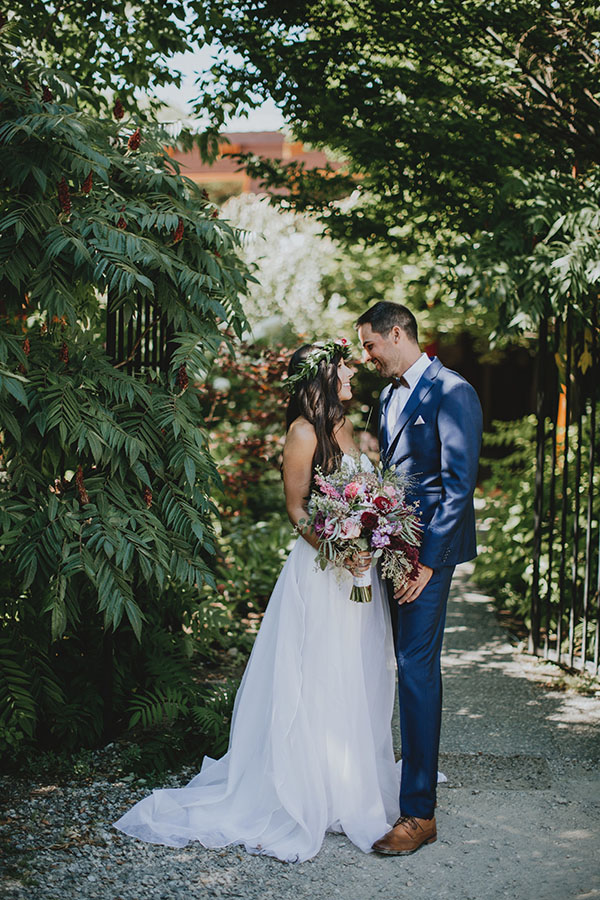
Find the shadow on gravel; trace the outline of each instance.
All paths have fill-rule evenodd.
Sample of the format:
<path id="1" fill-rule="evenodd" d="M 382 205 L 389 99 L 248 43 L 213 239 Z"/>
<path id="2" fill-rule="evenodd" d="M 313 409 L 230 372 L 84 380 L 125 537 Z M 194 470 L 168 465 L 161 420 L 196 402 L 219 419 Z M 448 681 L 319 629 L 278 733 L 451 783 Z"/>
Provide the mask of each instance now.
<path id="1" fill-rule="evenodd" d="M 498 625 L 494 609 L 489 599 L 473 591 L 463 577 L 458 579 L 449 604 L 443 656 L 444 704 L 442 751 L 472 753 L 483 752 L 501 757 L 528 756 L 533 767 L 535 758 L 574 757 L 591 759 L 600 756 L 599 702 L 597 698 L 552 690 L 543 684 L 543 664 L 534 658 L 518 654 Z"/>

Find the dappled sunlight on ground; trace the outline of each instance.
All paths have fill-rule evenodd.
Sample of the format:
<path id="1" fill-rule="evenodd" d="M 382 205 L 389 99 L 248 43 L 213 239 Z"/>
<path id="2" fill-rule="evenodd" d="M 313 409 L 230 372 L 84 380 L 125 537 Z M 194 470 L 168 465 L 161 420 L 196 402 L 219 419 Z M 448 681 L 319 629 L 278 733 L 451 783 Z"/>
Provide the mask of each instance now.
<path id="1" fill-rule="evenodd" d="M 600 701 L 598 697 L 581 695 L 572 690 L 552 689 L 561 686 L 558 667 L 519 651 L 507 638 L 506 632 L 500 628 L 490 598 L 476 593 L 468 581 L 469 567 L 459 567 L 453 585 L 448 610 L 442 663 L 444 678 L 444 708 L 442 748 L 452 751 L 460 744 L 470 746 L 475 751 L 499 750 L 498 741 L 506 754 L 544 755 L 552 757 L 568 753 L 570 740 L 576 736 L 584 740 L 586 746 L 577 748 L 587 758 L 600 757 Z"/>
<path id="2" fill-rule="evenodd" d="M 12 866 L 2 886 L 6 900 L 72 900 L 153 900 L 257 898 L 264 900 L 313 900 L 317 897 L 338 897 L 342 900 L 432 900 L 600 900 L 598 853 L 600 833 L 600 698 L 557 689 L 556 668 L 517 651 L 500 627 L 488 597 L 477 595 L 461 567 L 451 594 L 444 650 L 444 708 L 439 768 L 449 780 L 438 789 L 437 842 L 409 857 L 391 858 L 360 852 L 344 835 L 328 835 L 316 859 L 297 865 L 282 864 L 270 858 L 251 856 L 237 847 L 211 852 L 194 843 L 183 849 L 143 845 L 110 829 L 110 822 L 148 789 L 127 784 L 123 779 L 71 785 L 25 785 L 19 794 L 9 782 L 0 785 L 10 803 L 0 835 Z"/>

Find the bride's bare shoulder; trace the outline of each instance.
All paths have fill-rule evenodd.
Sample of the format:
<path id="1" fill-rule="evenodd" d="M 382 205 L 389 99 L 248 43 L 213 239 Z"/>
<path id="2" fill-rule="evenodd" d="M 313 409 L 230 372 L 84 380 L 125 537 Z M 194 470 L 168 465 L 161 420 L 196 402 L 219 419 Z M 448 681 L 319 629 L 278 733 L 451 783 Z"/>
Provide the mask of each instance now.
<path id="1" fill-rule="evenodd" d="M 316 432 L 313 424 L 302 416 L 298 416 L 292 423 L 287 431 L 286 440 L 291 440 L 303 442 L 313 440 L 316 444 Z"/>
<path id="2" fill-rule="evenodd" d="M 287 431 L 284 448 L 284 454 L 297 453 L 310 453 L 311 459 L 317 444 L 317 438 L 314 426 L 305 418 L 300 416 L 292 423 Z"/>

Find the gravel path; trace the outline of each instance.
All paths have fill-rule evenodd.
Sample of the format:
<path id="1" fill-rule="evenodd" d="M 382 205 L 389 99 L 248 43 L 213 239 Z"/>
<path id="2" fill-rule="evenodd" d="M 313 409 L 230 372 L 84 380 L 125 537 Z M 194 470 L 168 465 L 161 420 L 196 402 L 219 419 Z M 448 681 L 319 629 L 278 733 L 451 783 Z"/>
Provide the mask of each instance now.
<path id="1" fill-rule="evenodd" d="M 414 900 L 583 900 L 600 897 L 599 839 L 600 835 L 600 696 L 584 696 L 558 687 L 562 677 L 556 668 L 519 654 L 496 622 L 490 602 L 469 585 L 469 567 L 464 565 L 455 580 L 449 609 L 444 659 L 445 689 L 441 766 L 450 781 L 439 789 L 438 842 L 409 857 L 392 858 L 360 853 L 344 836 L 330 835 L 315 861 L 290 866 L 265 857 L 253 857 L 237 849 L 207 851 L 195 844 L 181 850 L 145 845 L 112 831 L 110 825 L 131 803 L 148 793 L 147 787 L 125 781 L 83 780 L 71 785 L 23 784 L 3 779 L 0 785 L 5 803 L 0 818 L 0 847 L 4 864 L 0 895 L 8 900 L 194 900 L 198 898 L 246 898 L 250 900 L 304 900 L 333 897 L 351 900 L 405 897 Z M 165 782 L 171 786 L 183 785 L 193 773 L 185 770 Z"/>

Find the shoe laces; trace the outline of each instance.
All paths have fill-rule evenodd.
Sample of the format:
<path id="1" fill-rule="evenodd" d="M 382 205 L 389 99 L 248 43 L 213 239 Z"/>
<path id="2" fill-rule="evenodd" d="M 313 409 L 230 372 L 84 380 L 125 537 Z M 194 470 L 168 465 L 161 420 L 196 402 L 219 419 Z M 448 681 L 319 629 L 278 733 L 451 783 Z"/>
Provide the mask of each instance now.
<path id="1" fill-rule="evenodd" d="M 407 825 L 413 830 L 417 830 L 418 825 L 414 817 L 410 816 L 400 816 L 398 820 L 395 823 L 394 827 L 401 825 Z"/>

